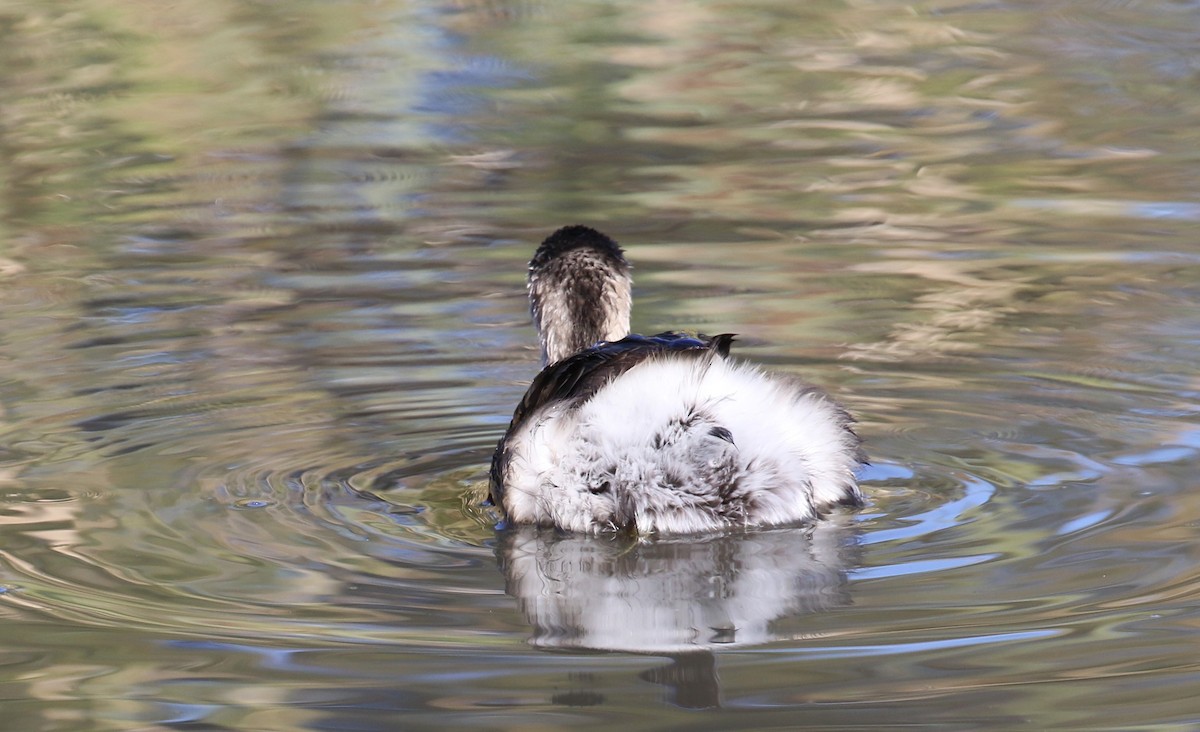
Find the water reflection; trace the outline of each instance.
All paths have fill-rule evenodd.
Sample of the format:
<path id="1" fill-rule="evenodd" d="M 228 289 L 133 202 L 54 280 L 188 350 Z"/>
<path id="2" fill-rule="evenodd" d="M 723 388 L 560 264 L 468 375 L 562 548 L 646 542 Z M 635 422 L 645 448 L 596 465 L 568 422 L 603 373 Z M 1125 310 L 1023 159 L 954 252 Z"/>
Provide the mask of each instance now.
<path id="1" fill-rule="evenodd" d="M 714 728 L 872 727 L 916 718 L 945 728 L 1194 726 L 1200 507 L 1193 498 L 1200 417 L 1197 124 L 1196 2 L 691 3 L 434 0 L 262 3 L 180 0 L 165 14 L 128 0 L 15 1 L 0 7 L 0 118 L 0 618 L 14 688 L 4 703 L 11 729 L 151 728 L 350 729 L 616 726 Z M 857 413 L 875 459 L 870 506 L 845 526 L 632 546 L 523 531 L 498 535 L 463 503 L 536 366 L 520 280 L 533 243 L 552 226 L 579 221 L 604 227 L 637 251 L 640 331 L 673 325 L 743 332 L 744 355 L 830 387 Z M 679 707 L 723 706 L 717 715 L 673 716 L 659 704 L 663 688 Z"/>
<path id="2" fill-rule="evenodd" d="M 766 643 L 778 638 L 772 628 L 778 620 L 850 604 L 846 573 L 856 562 L 858 549 L 848 517 L 842 516 L 808 527 L 706 537 L 665 537 L 642 541 L 626 536 L 580 536 L 547 528 L 523 526 L 505 530 L 496 549 L 508 592 L 534 629 L 530 643 L 541 649 L 615 651 L 669 656 L 670 665 L 647 672 L 645 678 L 669 687 L 678 703 L 687 706 L 717 706 L 719 686 L 711 651 Z"/>

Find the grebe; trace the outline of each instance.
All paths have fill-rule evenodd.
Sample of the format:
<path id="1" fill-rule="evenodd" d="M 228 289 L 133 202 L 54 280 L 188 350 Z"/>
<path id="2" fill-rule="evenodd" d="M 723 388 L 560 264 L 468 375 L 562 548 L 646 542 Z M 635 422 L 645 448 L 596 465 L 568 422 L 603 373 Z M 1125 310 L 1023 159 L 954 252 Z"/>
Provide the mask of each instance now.
<path id="1" fill-rule="evenodd" d="M 728 358 L 733 335 L 695 336 L 671 331 L 651 336 L 629 335 L 632 281 L 630 267 L 616 241 L 586 226 L 567 226 L 553 233 L 539 247 L 529 265 L 528 286 L 532 316 L 540 338 L 543 368 L 527 390 L 492 458 L 489 496 L 511 523 L 545 525 L 579 533 L 629 529 L 639 534 L 689 534 L 738 527 L 782 525 L 812 520 L 834 505 L 859 505 L 863 499 L 854 475 L 864 458 L 849 414 L 819 390 L 796 379 Z"/>

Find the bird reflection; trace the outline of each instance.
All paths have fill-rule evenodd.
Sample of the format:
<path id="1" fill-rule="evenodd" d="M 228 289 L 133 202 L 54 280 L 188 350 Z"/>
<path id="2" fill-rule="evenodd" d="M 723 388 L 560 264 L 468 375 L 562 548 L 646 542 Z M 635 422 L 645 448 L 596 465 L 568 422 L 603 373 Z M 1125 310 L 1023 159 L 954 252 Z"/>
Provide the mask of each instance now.
<path id="1" fill-rule="evenodd" d="M 667 656 L 672 663 L 642 673 L 641 678 L 665 686 L 670 702 L 688 708 L 718 707 L 720 691 L 713 650 L 761 644 L 777 639 L 772 627 L 781 619 L 847 605 L 850 600 L 845 570 L 857 559 L 852 533 L 835 517 L 804 529 L 782 529 L 703 537 L 665 537 L 647 540 L 621 535 L 582 536 L 541 527 L 521 526 L 502 531 L 497 551 L 509 593 L 533 628 L 531 643 L 541 649 L 615 651 Z"/>

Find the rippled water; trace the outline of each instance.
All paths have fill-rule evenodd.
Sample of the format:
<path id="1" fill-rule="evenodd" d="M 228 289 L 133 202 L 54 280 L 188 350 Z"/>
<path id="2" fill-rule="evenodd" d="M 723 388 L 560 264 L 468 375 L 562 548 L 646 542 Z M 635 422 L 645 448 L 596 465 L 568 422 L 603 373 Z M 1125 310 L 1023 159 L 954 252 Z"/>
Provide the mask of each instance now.
<path id="1" fill-rule="evenodd" d="M 517 2 L 173 3 L 0 1 L 0 560 L 0 686 L 5 728 L 28 730 L 519 728 L 1046 728 L 1179 729 L 1199 726 L 1200 504 L 1192 495 L 1200 436 L 1200 6 L 1193 2 Z M 873 463 L 862 474 L 870 505 L 813 527 L 644 543 L 495 529 L 481 498 L 490 451 L 538 364 L 522 291 L 525 263 L 538 240 L 564 223 L 594 224 L 622 241 L 636 265 L 635 327 L 740 332 L 740 354 L 822 384 L 856 413 Z"/>

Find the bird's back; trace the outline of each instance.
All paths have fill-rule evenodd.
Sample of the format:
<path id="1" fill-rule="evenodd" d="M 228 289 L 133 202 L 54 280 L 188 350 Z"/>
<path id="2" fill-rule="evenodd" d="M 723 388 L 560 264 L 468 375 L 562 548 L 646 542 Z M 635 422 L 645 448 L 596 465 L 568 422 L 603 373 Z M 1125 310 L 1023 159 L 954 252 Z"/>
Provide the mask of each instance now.
<path id="1" fill-rule="evenodd" d="M 655 336 L 633 336 L 587 349 L 545 368 L 531 384 L 494 456 L 491 473 L 491 495 L 515 522 L 550 524 L 583 531 L 630 527 L 642 532 L 688 533 L 744 524 L 772 525 L 812 519 L 833 503 L 856 503 L 861 498 L 852 476 L 861 456 L 847 414 L 820 392 L 789 377 L 771 374 L 728 358 L 731 335 L 708 337 L 666 333 Z"/>

